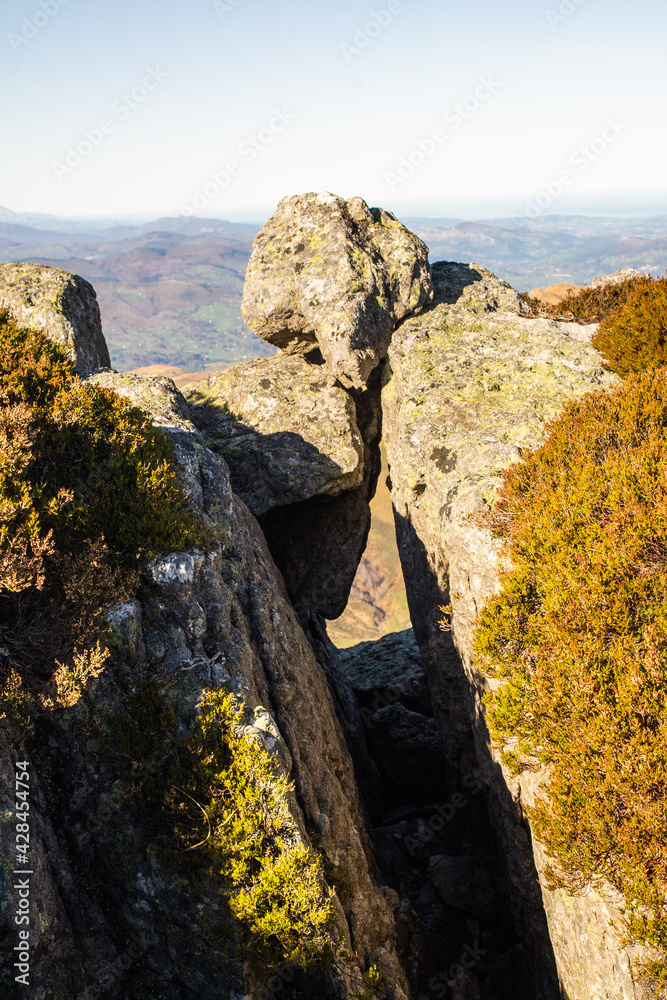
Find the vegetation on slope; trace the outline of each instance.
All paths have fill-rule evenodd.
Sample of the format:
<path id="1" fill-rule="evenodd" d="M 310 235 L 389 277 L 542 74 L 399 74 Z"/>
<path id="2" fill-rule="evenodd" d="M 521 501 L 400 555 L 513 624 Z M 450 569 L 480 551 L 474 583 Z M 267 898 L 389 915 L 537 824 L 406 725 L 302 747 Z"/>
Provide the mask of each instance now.
<path id="1" fill-rule="evenodd" d="M 28 734 L 32 717 L 42 727 L 55 711 L 77 709 L 61 726 L 47 726 L 52 739 L 63 743 L 68 759 L 85 752 L 90 775 L 104 772 L 111 788 L 126 779 L 126 803 L 141 819 L 138 824 L 157 836 L 163 861 L 178 868 L 187 857 L 186 884 L 193 889 L 203 872 L 210 877 L 251 940 L 251 950 L 263 966 L 287 962 L 305 968 L 332 955 L 332 929 L 335 913 L 317 854 L 303 843 L 289 809 L 289 785 L 262 744 L 246 733 L 243 707 L 222 690 L 203 692 L 194 724 L 188 730 L 168 694 L 178 678 L 166 679 L 149 663 L 148 676 L 123 695 L 118 678 L 105 675 L 114 637 L 105 619 L 105 609 L 139 591 L 138 559 L 211 542 L 211 531 L 191 516 L 169 438 L 152 426 L 151 417 L 110 390 L 81 380 L 64 352 L 42 334 L 18 328 L 6 312 L 0 315 L 0 749 L 18 748 Z M 98 700 L 88 697 L 89 682 L 104 674 L 105 689 Z M 137 766 L 149 779 L 137 783 Z M 74 735 L 81 725 L 88 739 Z"/>
<path id="2" fill-rule="evenodd" d="M 515 770 L 546 767 L 545 796 L 530 813 L 535 830 L 551 857 L 550 883 L 575 891 L 589 884 L 610 884 L 623 895 L 628 938 L 667 951 L 667 508 L 667 371 L 658 369 L 634 375 L 612 393 L 594 393 L 569 406 L 553 424 L 547 442 L 505 473 L 501 496 L 489 519 L 493 531 L 504 539 L 510 567 L 502 576 L 502 590 L 483 608 L 476 631 L 476 652 L 504 682 L 489 700 L 488 720 L 492 738 L 503 748 L 505 762 Z M 654 976 L 667 979 L 667 965 L 656 961 L 648 969 Z"/>
<path id="3" fill-rule="evenodd" d="M 636 276 L 622 282 L 603 284 L 596 287 L 584 287 L 579 291 L 566 297 L 562 302 L 555 304 L 548 304 L 536 298 L 531 297 L 529 293 L 522 293 L 521 297 L 533 310 L 535 314 L 559 319 L 584 323 L 599 322 L 624 306 L 635 291 L 651 284 L 655 280 L 647 276 Z"/>

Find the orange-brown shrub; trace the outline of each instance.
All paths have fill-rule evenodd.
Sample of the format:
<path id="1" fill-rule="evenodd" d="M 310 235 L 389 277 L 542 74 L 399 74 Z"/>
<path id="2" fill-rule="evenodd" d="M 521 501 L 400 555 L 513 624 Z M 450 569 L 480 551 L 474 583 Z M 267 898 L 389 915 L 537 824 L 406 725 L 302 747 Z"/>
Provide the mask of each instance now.
<path id="1" fill-rule="evenodd" d="M 550 883 L 576 891 L 588 884 L 611 884 L 625 899 L 627 937 L 667 952 L 667 578 L 667 369 L 635 374 L 613 392 L 592 394 L 570 405 L 552 425 L 548 441 L 506 472 L 500 499 L 489 519 L 496 534 L 504 539 L 510 567 L 502 576 L 502 589 L 483 609 L 476 630 L 475 649 L 492 674 L 505 681 L 488 702 L 488 721 L 493 740 L 503 749 L 505 762 L 515 770 L 545 766 L 544 796 L 530 815 L 535 831 L 551 858 Z M 667 964 L 658 962 L 648 968 L 653 976 L 667 978 Z"/>
<path id="2" fill-rule="evenodd" d="M 636 283 L 628 292 L 626 300 L 603 319 L 592 341 L 593 345 L 602 353 L 608 369 L 624 376 L 631 373 L 667 365 L 667 278 L 660 278 Z"/>
<path id="3" fill-rule="evenodd" d="M 202 529 L 192 520 L 173 460 L 173 447 L 165 435 L 151 425 L 151 418 L 110 390 L 81 382 L 64 352 L 41 334 L 19 328 L 6 312 L 0 314 L 0 686 L 17 705 L 17 676 L 26 690 L 36 694 L 58 669 L 63 684 L 62 662 L 84 657 L 84 644 L 94 645 L 104 605 L 127 597 L 137 585 L 137 558 L 184 547 L 202 537 Z"/>

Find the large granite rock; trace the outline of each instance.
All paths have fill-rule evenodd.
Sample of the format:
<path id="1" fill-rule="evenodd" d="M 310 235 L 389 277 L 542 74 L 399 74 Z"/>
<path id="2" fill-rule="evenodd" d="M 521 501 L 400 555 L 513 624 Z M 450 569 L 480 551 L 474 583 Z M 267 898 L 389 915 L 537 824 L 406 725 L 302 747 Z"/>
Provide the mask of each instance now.
<path id="1" fill-rule="evenodd" d="M 614 907 L 593 890 L 579 898 L 541 889 L 539 879 L 546 860 L 539 844 L 533 844 L 521 802 L 531 802 L 539 787 L 540 775 L 510 778 L 490 745 L 481 698 L 489 685 L 472 656 L 472 637 L 478 611 L 498 586 L 500 547 L 489 531 L 477 524 L 476 515 L 495 503 L 502 469 L 518 459 L 523 449 L 536 447 L 544 440 L 548 423 L 568 401 L 614 384 L 589 340 L 596 327 L 529 317 L 515 292 L 482 267 L 443 262 L 433 266 L 436 305 L 421 317 L 409 319 L 396 331 L 390 348 L 383 392 L 384 427 L 399 545 L 412 619 L 449 760 L 463 774 L 477 773 L 488 787 L 491 808 L 512 886 L 515 920 L 525 947 L 533 995 L 547 999 L 566 994 L 570 1000 L 633 1000 L 646 994 L 629 976 L 636 952 L 624 949 L 608 922 Z M 451 603 L 450 632 L 439 629 L 439 606 Z"/>
<path id="2" fill-rule="evenodd" d="M 80 371 L 89 371 L 110 366 L 109 352 L 102 332 L 100 313 L 94 289 L 84 278 L 59 269 L 37 264 L 9 263 L 0 265 L 0 308 L 7 308 L 20 325 L 41 331 L 50 339 L 65 349 Z"/>
<path id="3" fill-rule="evenodd" d="M 256 237 L 246 276 L 242 308 L 244 319 L 262 338 L 289 353 L 307 354 L 318 347 L 330 370 L 344 384 L 363 388 L 374 368 L 386 354 L 394 327 L 406 316 L 417 312 L 432 300 L 432 289 L 425 245 L 390 214 L 380 209 L 370 209 L 361 198 L 344 199 L 328 193 L 299 195 L 281 200 L 276 212 Z"/>
<path id="4" fill-rule="evenodd" d="M 315 497 L 334 497 L 359 485 L 364 475 L 364 447 L 357 424 L 354 401 L 324 366 L 310 364 L 301 357 L 277 356 L 242 363 L 185 387 L 184 394 L 190 405 L 194 422 L 204 434 L 209 447 L 224 458 L 230 469 L 232 487 L 257 517 L 271 509 Z"/>
<path id="5" fill-rule="evenodd" d="M 196 851 L 188 867 L 163 851 L 163 836 L 149 811 L 137 811 L 131 791 L 151 779 L 173 740 L 188 734 L 202 690 L 216 683 L 236 692 L 246 707 L 248 731 L 260 739 L 295 785 L 291 804 L 295 836 L 320 850 L 329 884 L 335 886 L 341 951 L 331 967 L 308 976 L 279 973 L 274 994 L 289 983 L 290 996 L 352 999 L 364 991 L 362 972 L 370 962 L 380 966 L 395 1000 L 406 1000 L 406 981 L 398 957 L 393 911 L 377 884 L 352 764 L 326 677 L 304 633 L 256 520 L 232 491 L 225 461 L 211 452 L 189 420 L 187 405 L 170 381 L 106 372 L 91 377 L 153 413 L 157 424 L 173 437 L 193 508 L 216 526 L 217 541 L 211 550 L 169 553 L 142 567 L 143 584 L 135 599 L 109 610 L 113 658 L 90 691 L 95 713 L 113 711 L 123 693 L 133 700 L 153 677 L 169 691 L 172 719 L 149 768 L 128 779 L 119 776 L 122 758 L 109 753 L 108 730 L 80 705 L 45 725 L 31 764 L 31 839 L 33 927 L 31 942 L 31 994 L 38 1000 L 81 997 L 87 1000 L 131 1000 L 158 995 L 166 1000 L 238 1000 L 240 996 L 271 997 L 267 973 L 245 962 L 214 871 L 199 867 Z M 11 819 L 14 767 L 10 757 L 2 762 L 0 816 Z M 0 894 L 0 939 L 9 942 L 11 889 L 4 885 Z M 0 977 L 13 978 L 11 948 L 0 952 Z M 142 746 L 157 723 L 148 715 L 134 735 Z M 3 849 L 9 857 L 14 827 L 3 821 Z"/>
<path id="6" fill-rule="evenodd" d="M 400 632 L 390 633 L 377 640 L 359 643 L 339 651 L 341 666 L 366 716 L 380 708 L 398 701 L 427 715 L 432 714 L 429 694 L 416 640 L 412 628 Z"/>

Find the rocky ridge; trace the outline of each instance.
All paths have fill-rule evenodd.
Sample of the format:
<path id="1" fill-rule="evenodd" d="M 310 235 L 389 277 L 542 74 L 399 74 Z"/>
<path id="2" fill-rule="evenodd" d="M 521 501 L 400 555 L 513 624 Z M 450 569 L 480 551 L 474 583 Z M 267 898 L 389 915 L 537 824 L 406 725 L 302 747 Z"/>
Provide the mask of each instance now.
<path id="1" fill-rule="evenodd" d="M 652 994 L 632 979 L 638 963 L 638 950 L 624 948 L 609 923 L 614 913 L 613 894 L 574 896 L 542 888 L 537 878 L 546 868 L 545 852 L 532 837 L 523 807 L 539 795 L 540 775 L 509 776 L 491 747 L 484 719 L 483 694 L 492 684 L 476 664 L 472 652 L 473 629 L 479 609 L 498 586 L 499 545 L 477 518 L 494 503 L 502 469 L 518 458 L 524 448 L 535 448 L 544 440 L 547 423 L 570 401 L 589 391 L 614 385 L 615 378 L 603 370 L 599 356 L 589 343 L 595 327 L 529 317 L 516 293 L 480 266 L 443 263 L 434 265 L 435 307 L 421 318 L 407 320 L 393 336 L 383 386 L 384 435 L 390 467 L 398 539 L 412 618 L 449 762 L 459 774 L 478 774 L 488 790 L 490 806 L 512 888 L 511 901 L 520 935 L 534 956 L 538 978 L 532 985 L 538 996 L 556 996 L 550 969 L 556 968 L 561 991 L 570 998 L 634 998 Z M 435 609 L 449 604 L 452 610 L 441 630 Z"/>
<path id="2" fill-rule="evenodd" d="M 369 994 L 361 973 L 374 966 L 383 976 L 379 994 L 388 998 L 450 996 L 458 1000 L 637 1000 L 645 995 L 630 975 L 634 954 L 623 949 L 607 924 L 612 905 L 594 894 L 574 899 L 539 886 L 545 858 L 532 836 L 521 805 L 539 791 L 539 777 L 512 779 L 504 772 L 489 744 L 481 698 L 489 683 L 472 659 L 471 638 L 476 613 L 497 585 L 499 547 L 474 517 L 494 502 L 500 470 L 543 439 L 546 423 L 569 399 L 611 383 L 590 343 L 591 328 L 534 317 L 516 291 L 480 266 L 443 262 L 428 269 L 425 246 L 384 211 L 328 194 L 287 198 L 257 238 L 244 293 L 245 316 L 258 333 L 285 353 L 228 369 L 187 390 L 187 401 L 170 381 L 103 370 L 88 376 L 142 406 L 172 438 L 193 508 L 214 523 L 220 539 L 212 552 L 172 553 L 145 566 L 138 599 L 109 611 L 118 638 L 112 664 L 91 691 L 101 707 L 139 690 L 156 666 L 170 681 L 179 728 L 188 731 L 204 688 L 216 683 L 235 691 L 247 707 L 247 725 L 295 783 L 291 809 L 298 836 L 321 851 L 328 883 L 337 888 L 338 931 L 345 946 L 331 968 L 311 976 L 259 976 L 241 960 L 233 927 L 224 917 L 214 882 L 192 875 L 185 883 L 162 864 L 145 818 L 122 812 L 128 789 L 96 764 L 96 747 L 70 740 L 78 720 L 43 734 L 36 818 L 40 937 L 35 955 L 37 999 L 86 996 L 186 1000 L 196 997 L 358 997 Z M 343 611 L 366 541 L 382 436 L 387 447 L 398 540 L 414 631 L 340 653 L 328 639 L 326 622 Z M 451 602 L 453 615 L 443 631 L 439 606 Z M 62 344 L 57 319 L 40 327 Z"/>
<path id="3" fill-rule="evenodd" d="M 227 465 L 206 444 L 192 422 L 189 408 L 171 380 L 120 374 L 108 369 L 86 376 L 96 383 L 110 388 L 153 415 L 156 424 L 172 437 L 192 508 L 216 527 L 217 543 L 212 551 L 172 553 L 142 566 L 142 586 L 135 600 L 108 610 L 115 636 L 112 662 L 89 693 L 100 711 L 115 713 L 138 699 L 157 671 L 168 685 L 180 732 L 190 731 L 202 691 L 213 684 L 234 691 L 245 706 L 249 733 L 256 733 L 295 785 L 291 808 L 298 836 L 320 851 L 328 880 L 337 887 L 338 929 L 343 949 L 329 970 L 309 976 L 252 971 L 240 956 L 238 939 L 214 880 L 193 869 L 188 883 L 163 860 L 152 817 L 137 815 L 131 807 L 133 782 L 102 765 L 97 741 L 83 738 L 83 706 L 41 730 L 33 759 L 33 904 L 38 929 L 33 939 L 31 990 L 36 1000 L 109 997 L 174 999 L 271 995 L 271 979 L 278 990 L 288 982 L 293 996 L 356 997 L 365 988 L 361 973 L 371 964 L 382 971 L 396 1000 L 406 997 L 407 981 L 397 955 L 394 897 L 378 880 L 358 794 L 352 761 L 336 713 L 336 700 L 301 626 L 257 521 L 231 488 Z M 5 950 L 0 971 L 11 990 L 10 886 L 4 884 L 0 919 Z M 11 818 L 13 763 L 9 758 L 2 765 L 2 806 L 5 819 Z M 3 823 L 3 852 L 9 856 L 12 827 Z"/>

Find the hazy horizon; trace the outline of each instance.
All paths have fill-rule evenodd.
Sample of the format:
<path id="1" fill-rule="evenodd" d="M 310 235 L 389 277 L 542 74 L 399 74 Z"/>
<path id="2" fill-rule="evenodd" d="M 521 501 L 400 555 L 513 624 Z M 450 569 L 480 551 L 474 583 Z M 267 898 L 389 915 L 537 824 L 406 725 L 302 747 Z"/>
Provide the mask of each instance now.
<path id="1" fill-rule="evenodd" d="M 522 218 L 522 213 L 503 212 L 501 206 L 481 207 L 467 211 L 464 206 L 450 205 L 451 211 L 445 211 L 442 205 L 426 205 L 419 203 L 397 207 L 389 202 L 381 205 L 399 217 L 432 221 L 451 220 L 460 222 L 497 221 Z M 120 225 L 141 225 L 164 218 L 178 218 L 178 215 L 170 215 L 168 211 L 157 212 L 76 215 L 72 214 L 62 215 L 25 209 L 15 209 L 6 204 L 0 204 L 0 213 L 6 210 L 17 216 L 42 216 L 66 222 Z M 611 206 L 574 208 L 570 211 L 540 213 L 540 221 L 546 224 L 549 219 L 557 220 L 568 217 L 646 219 L 667 217 L 667 199 L 665 205 L 656 205 L 653 211 L 646 206 L 629 206 L 615 209 Z M 244 206 L 216 212 L 212 211 L 196 217 L 202 222 L 207 219 L 256 225 L 262 225 L 275 210 L 276 205 L 270 206 Z"/>

